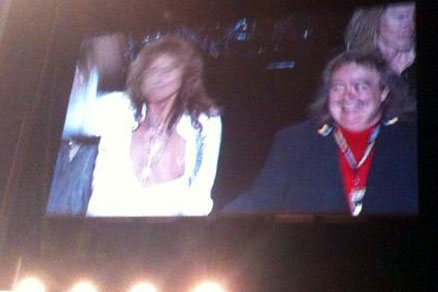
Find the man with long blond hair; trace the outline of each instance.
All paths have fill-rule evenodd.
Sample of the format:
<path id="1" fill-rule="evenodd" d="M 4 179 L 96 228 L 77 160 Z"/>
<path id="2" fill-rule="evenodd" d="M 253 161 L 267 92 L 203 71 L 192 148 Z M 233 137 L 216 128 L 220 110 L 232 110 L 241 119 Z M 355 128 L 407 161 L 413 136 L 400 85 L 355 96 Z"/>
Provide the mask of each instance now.
<path id="1" fill-rule="evenodd" d="M 392 70 L 403 78 L 409 84 L 409 92 L 408 97 L 412 108 L 415 109 L 416 105 L 416 68 L 415 63 L 416 55 L 415 2 L 402 2 L 357 9 L 353 14 L 347 26 L 344 36 L 345 45 L 347 50 L 352 50 L 368 52 L 373 51 L 380 53 L 389 65 Z"/>

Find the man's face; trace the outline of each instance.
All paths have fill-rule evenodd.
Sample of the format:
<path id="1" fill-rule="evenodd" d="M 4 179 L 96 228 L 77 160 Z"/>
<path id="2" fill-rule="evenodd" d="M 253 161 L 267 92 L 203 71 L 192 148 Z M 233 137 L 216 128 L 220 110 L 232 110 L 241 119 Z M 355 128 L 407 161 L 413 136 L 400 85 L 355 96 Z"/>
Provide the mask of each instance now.
<path id="1" fill-rule="evenodd" d="M 328 104 L 330 114 L 337 124 L 346 129 L 354 132 L 358 132 L 364 130 L 378 122 L 381 117 L 381 106 L 388 93 L 387 89 L 381 89 L 379 73 L 375 70 L 368 67 L 354 63 L 346 63 L 335 70 L 332 75 L 330 84 Z"/>
<path id="2" fill-rule="evenodd" d="M 408 50 L 412 48 L 415 36 L 415 4 L 410 3 L 408 4 L 403 4 L 391 5 L 387 7 L 381 16 L 380 21 L 380 39 L 389 46 L 399 50 Z"/>
<path id="3" fill-rule="evenodd" d="M 148 103 L 159 103 L 164 101 L 173 99 L 178 93 L 182 85 L 183 73 L 184 70 L 174 57 L 165 54 L 158 57 L 151 63 L 144 76 L 142 87 L 142 92 Z"/>

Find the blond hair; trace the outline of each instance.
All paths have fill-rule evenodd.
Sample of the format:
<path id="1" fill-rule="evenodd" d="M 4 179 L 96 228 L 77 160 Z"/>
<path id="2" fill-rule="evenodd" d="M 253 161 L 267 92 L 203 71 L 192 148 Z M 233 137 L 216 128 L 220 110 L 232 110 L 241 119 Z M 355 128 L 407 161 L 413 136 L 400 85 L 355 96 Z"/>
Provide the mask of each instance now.
<path id="1" fill-rule="evenodd" d="M 350 20 L 348 24 L 344 35 L 344 39 L 345 45 L 347 50 L 364 51 L 372 51 L 377 49 L 377 43 L 379 34 L 380 20 L 385 8 L 384 6 L 376 6 L 371 8 L 360 8 L 355 11 Z"/>

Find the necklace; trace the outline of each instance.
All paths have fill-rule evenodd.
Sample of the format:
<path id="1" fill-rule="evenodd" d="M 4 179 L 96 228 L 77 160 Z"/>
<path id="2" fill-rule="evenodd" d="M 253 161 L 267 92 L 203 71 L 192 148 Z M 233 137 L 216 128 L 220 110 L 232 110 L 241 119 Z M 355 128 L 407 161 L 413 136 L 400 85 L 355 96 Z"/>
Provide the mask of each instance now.
<path id="1" fill-rule="evenodd" d="M 170 135 L 162 129 L 165 127 L 161 127 L 157 128 L 150 128 L 151 133 L 147 143 L 146 144 L 146 160 L 143 168 L 141 172 L 141 183 L 143 187 L 149 186 L 152 172 L 152 169 L 158 165 L 166 149 L 170 139 Z"/>
<path id="2" fill-rule="evenodd" d="M 347 142 L 340 129 L 336 128 L 334 135 L 335 140 L 341 151 L 346 159 L 348 164 L 354 173 L 353 187 L 350 192 L 348 196 L 349 200 L 349 205 L 352 216 L 357 216 L 361 213 L 363 206 L 363 201 L 366 191 L 366 186 L 362 184 L 359 175 L 359 169 L 364 163 L 367 159 L 371 153 L 374 147 L 376 139 L 378 135 L 380 126 L 376 126 L 373 130 L 367 142 L 367 146 L 364 153 L 359 162 L 357 162 L 350 147 Z"/>

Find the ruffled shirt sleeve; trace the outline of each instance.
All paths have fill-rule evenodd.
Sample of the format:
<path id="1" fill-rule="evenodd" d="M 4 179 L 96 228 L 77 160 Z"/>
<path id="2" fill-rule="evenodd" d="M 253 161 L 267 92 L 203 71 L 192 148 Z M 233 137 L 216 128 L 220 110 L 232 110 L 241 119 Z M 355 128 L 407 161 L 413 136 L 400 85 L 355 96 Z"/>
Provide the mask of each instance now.
<path id="1" fill-rule="evenodd" d="M 187 147 L 194 151 L 187 151 L 186 159 L 186 163 L 188 179 L 188 190 L 183 202 L 184 202 L 183 215 L 190 216 L 202 216 L 207 215 L 211 212 L 213 205 L 213 201 L 211 197 L 211 191 L 216 175 L 221 140 L 222 128 L 221 120 L 220 116 L 214 116 L 200 115 L 199 120 L 202 126 L 202 132 L 192 127 L 189 116 L 183 116 L 187 120 L 179 125 L 177 130 L 187 138 L 187 132 L 192 131 L 191 139 L 186 139 Z"/>
<path id="2" fill-rule="evenodd" d="M 127 94 L 123 92 L 114 92 L 112 93 L 106 94 L 99 97 L 93 102 L 89 104 L 86 113 L 86 117 L 84 121 L 84 133 L 90 136 L 103 136 L 107 131 L 116 132 L 121 128 L 131 128 L 135 127 L 135 111 Z"/>

